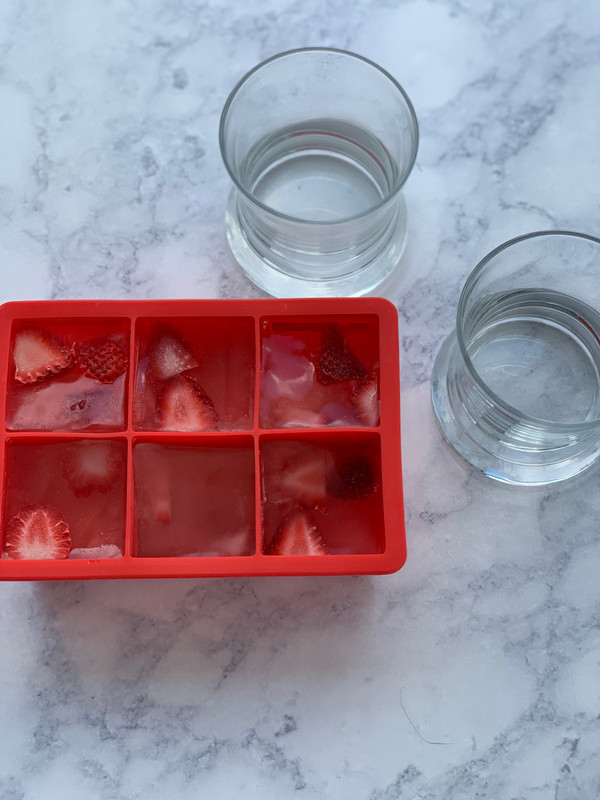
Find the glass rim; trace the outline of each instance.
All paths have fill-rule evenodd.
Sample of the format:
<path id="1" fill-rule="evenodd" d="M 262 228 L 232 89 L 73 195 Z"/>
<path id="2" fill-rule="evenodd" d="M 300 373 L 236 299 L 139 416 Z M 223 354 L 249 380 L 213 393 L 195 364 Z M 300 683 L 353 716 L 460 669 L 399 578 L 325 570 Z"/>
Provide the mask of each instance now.
<path id="1" fill-rule="evenodd" d="M 456 317 L 456 337 L 461 355 L 471 375 L 475 381 L 492 402 L 511 415 L 518 417 L 524 422 L 534 426 L 558 432 L 593 430 L 600 422 L 600 415 L 593 419 L 581 422 L 558 422 L 527 414 L 499 397 L 488 385 L 478 372 L 468 354 L 462 327 L 467 301 L 473 287 L 482 271 L 497 255 L 513 246 L 529 240 L 545 237 L 569 238 L 587 241 L 600 247 L 600 238 L 584 233 L 565 230 L 546 230 L 532 232 L 515 237 L 501 244 L 488 253 L 477 265 L 469 275 L 464 285 L 459 298 Z"/>
<path id="2" fill-rule="evenodd" d="M 412 103 L 406 92 L 400 84 L 387 70 L 364 56 L 343 49 L 327 47 L 303 47 L 280 52 L 260 62 L 242 76 L 232 89 L 226 101 L 221 114 L 219 126 L 219 146 L 223 162 L 236 188 L 254 204 L 265 211 L 281 219 L 299 224 L 326 226 L 339 225 L 361 219 L 382 208 L 397 196 L 410 174 L 415 164 L 419 142 L 418 120 Z M 399 92 L 408 109 L 414 133 L 414 139 L 407 165 L 392 191 L 378 202 L 362 212 L 336 220 L 306 220 L 282 212 L 261 202 L 239 181 L 226 154 L 225 141 L 225 128 L 226 120 L 234 100 L 245 83 L 256 73 L 272 62 L 307 53 L 329 53 L 343 56 L 360 61 L 373 68 L 387 78 Z"/>

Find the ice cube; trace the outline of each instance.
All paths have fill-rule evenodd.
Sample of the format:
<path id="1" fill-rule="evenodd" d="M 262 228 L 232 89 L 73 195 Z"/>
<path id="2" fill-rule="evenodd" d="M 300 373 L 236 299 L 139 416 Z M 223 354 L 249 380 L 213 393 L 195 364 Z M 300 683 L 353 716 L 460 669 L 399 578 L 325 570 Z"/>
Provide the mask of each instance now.
<path id="1" fill-rule="evenodd" d="M 320 439 L 318 444 L 307 441 L 288 439 L 268 439 L 261 444 L 263 496 L 262 514 L 263 522 L 262 551 L 269 552 L 272 542 L 276 540 L 283 518 L 307 511 L 332 553 L 358 553 L 381 552 L 383 545 L 383 514 L 379 441 L 371 436 L 349 439 L 332 433 L 326 440 Z"/>
<path id="2" fill-rule="evenodd" d="M 74 381 L 65 382 L 55 378 L 51 381 L 28 387 L 13 398 L 14 406 L 7 415 L 7 427 L 12 430 L 54 430 L 121 429 L 124 425 L 124 402 L 125 374 L 110 384 L 105 385 L 83 375 Z"/>
<path id="3" fill-rule="evenodd" d="M 122 548 L 125 534 L 125 518 L 127 442 L 123 440 L 95 439 L 41 441 L 18 438 L 9 441 L 6 450 L 5 514 L 9 520 L 22 508 L 33 506 L 54 506 L 68 524 L 74 549 L 94 547 L 111 544 Z"/>
<path id="4" fill-rule="evenodd" d="M 324 323 L 322 326 L 283 332 L 273 332 L 268 326 L 262 342 L 262 365 L 260 395 L 260 418 L 262 427 L 289 428 L 336 426 L 376 426 L 379 418 L 379 395 L 375 359 L 367 357 L 366 366 L 353 350 L 358 343 L 355 331 L 352 348 L 347 343 L 346 336 L 341 326 Z"/>
<path id="5" fill-rule="evenodd" d="M 289 398 L 295 401 L 301 401 L 307 394 L 313 385 L 315 369 L 313 362 L 302 353 L 306 348 L 305 343 L 292 336 L 274 334 L 263 341 L 263 362 L 261 386 L 261 394 L 265 401 L 271 401 L 283 398 Z"/>
<path id="6" fill-rule="evenodd" d="M 254 552 L 254 458 L 252 446 L 249 442 L 243 447 L 207 447 L 164 445 L 149 443 L 138 443 L 134 448 L 135 509 L 136 528 L 136 555 L 143 557 L 173 557 L 223 555 L 246 555 Z"/>

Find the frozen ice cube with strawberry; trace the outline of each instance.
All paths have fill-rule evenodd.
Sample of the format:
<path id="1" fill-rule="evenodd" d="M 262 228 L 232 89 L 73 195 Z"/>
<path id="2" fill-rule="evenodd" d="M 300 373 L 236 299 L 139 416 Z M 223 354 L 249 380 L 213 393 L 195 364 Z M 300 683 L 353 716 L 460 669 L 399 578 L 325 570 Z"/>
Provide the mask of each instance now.
<path id="1" fill-rule="evenodd" d="M 36 326 L 19 328 L 14 335 L 12 355 L 14 366 L 14 380 L 9 382 L 7 401 L 7 427 L 12 430 L 74 430 L 122 428 L 124 424 L 125 377 L 128 364 L 128 345 L 126 333 L 111 332 L 98 336 L 96 326 L 87 332 L 80 324 L 76 334 L 71 331 L 63 331 L 62 335 Z"/>
<path id="2" fill-rule="evenodd" d="M 263 551 L 268 554 L 289 555 L 324 554 L 319 544 L 321 539 L 330 553 L 375 552 L 381 545 L 381 486 L 379 452 L 376 438 L 359 434 L 350 441 L 333 433 L 322 439 L 270 439 L 263 442 L 261 448 L 263 511 Z"/>
<path id="3" fill-rule="evenodd" d="M 156 422 L 158 430 L 185 431 L 208 431 L 217 429 L 218 418 L 211 400 L 198 382 L 190 376 L 183 374 L 178 374 L 169 379 L 166 383 L 157 400 Z"/>
<path id="4" fill-rule="evenodd" d="M 329 551 L 318 528 L 310 514 L 302 508 L 291 512 L 284 518 L 266 552 L 270 555 L 295 556 L 318 556 L 327 555 Z"/>
<path id="5" fill-rule="evenodd" d="M 267 326 L 262 343 L 262 362 L 260 408 L 261 425 L 265 427 L 295 428 L 334 426 L 361 426 L 374 427 L 379 424 L 379 391 L 376 353 L 372 347 L 363 348 L 368 357 L 365 362 L 353 349 L 342 326 L 336 323 L 325 323 L 316 329 L 296 330 Z"/>
<path id="6" fill-rule="evenodd" d="M 146 354 L 141 356 L 139 361 L 134 404 L 134 415 L 136 427 L 145 429 L 195 432 L 218 429 L 219 418 L 213 402 L 201 383 L 201 363 L 188 342 L 171 325 L 159 324 L 150 340 Z"/>
<path id="7" fill-rule="evenodd" d="M 22 384 L 31 384 L 49 377 L 58 373 L 72 365 L 73 361 L 73 348 L 61 343 L 44 331 L 36 328 L 19 330 L 15 335 L 13 347 L 13 358 L 15 369 L 14 376 L 16 381 Z"/>
<path id="8" fill-rule="evenodd" d="M 106 335 L 80 344 L 77 348 L 77 363 L 86 376 L 105 384 L 111 384 L 126 371 L 128 363 L 128 348 L 123 336 L 115 335 Z"/>
<path id="9" fill-rule="evenodd" d="M 6 528 L 3 556 L 15 560 L 30 560 L 63 559 L 68 557 L 71 551 L 71 540 L 69 526 L 57 509 L 49 506 L 35 506 L 23 510 L 10 519 Z"/>

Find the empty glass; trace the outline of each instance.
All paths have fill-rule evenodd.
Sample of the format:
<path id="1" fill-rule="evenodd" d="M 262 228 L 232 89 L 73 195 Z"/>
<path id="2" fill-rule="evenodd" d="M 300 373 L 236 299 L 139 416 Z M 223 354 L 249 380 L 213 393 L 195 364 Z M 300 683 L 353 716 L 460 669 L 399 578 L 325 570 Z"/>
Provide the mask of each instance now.
<path id="1" fill-rule="evenodd" d="M 491 477 L 514 484 L 543 484 L 568 478 L 592 464 L 600 453 L 600 240 L 583 234 L 557 231 L 532 233 L 509 241 L 485 257 L 468 278 L 459 300 L 456 329 L 443 345 L 435 362 L 432 379 L 432 402 L 443 435 L 463 458 Z"/>
<path id="2" fill-rule="evenodd" d="M 406 241 L 406 209 L 401 190 L 415 162 L 418 136 L 414 109 L 400 85 L 386 71 L 360 56 L 339 50 L 313 48 L 284 52 L 256 66 L 234 88 L 225 105 L 220 123 L 220 144 L 223 160 L 234 184 L 226 214 L 227 237 L 234 256 L 255 285 L 276 296 L 337 296 L 370 294 L 393 270 L 401 257 Z"/>

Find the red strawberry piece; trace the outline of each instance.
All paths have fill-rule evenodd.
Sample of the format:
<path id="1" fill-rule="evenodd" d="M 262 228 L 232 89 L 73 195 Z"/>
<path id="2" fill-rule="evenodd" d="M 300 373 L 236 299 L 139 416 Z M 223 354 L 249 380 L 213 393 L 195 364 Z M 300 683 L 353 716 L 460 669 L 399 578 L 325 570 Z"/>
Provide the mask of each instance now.
<path id="1" fill-rule="evenodd" d="M 12 559 L 63 559 L 68 557 L 71 551 L 71 541 L 68 524 L 56 508 L 44 506 L 35 506 L 27 509 L 19 513 L 11 519 L 7 526 L 4 546 L 6 555 Z"/>
<path id="2" fill-rule="evenodd" d="M 110 491 L 119 476 L 120 466 L 120 460 L 117 452 L 112 442 L 97 440 L 85 440 L 73 445 L 63 463 L 62 468 L 63 475 L 76 496 L 81 497 L 89 496 L 94 490 L 104 493 Z"/>
<path id="3" fill-rule="evenodd" d="M 352 397 L 352 402 L 357 418 L 365 425 L 371 427 L 377 426 L 379 422 L 380 412 L 380 406 L 378 385 L 378 381 L 376 375 L 372 375 L 367 378 L 363 379 L 357 383 L 353 390 Z"/>
<path id="4" fill-rule="evenodd" d="M 199 366 L 199 362 L 193 354 L 190 347 L 179 335 L 176 331 L 169 329 L 161 329 L 165 331 L 151 342 L 148 354 L 149 369 L 155 377 L 162 381 L 169 379 Z"/>
<path id="5" fill-rule="evenodd" d="M 333 324 L 324 329 L 321 345 L 317 355 L 315 366 L 317 380 L 324 385 L 344 381 L 363 378 L 367 374 L 364 366 L 347 345 L 343 334 L 338 325 Z"/>
<path id="6" fill-rule="evenodd" d="M 128 362 L 127 345 L 122 337 L 109 335 L 97 338 L 78 346 L 78 363 L 86 376 L 105 384 L 113 383 L 117 378 L 125 372 Z"/>
<path id="7" fill-rule="evenodd" d="M 328 488 L 332 494 L 339 498 L 346 499 L 361 499 L 370 495 L 376 487 L 376 481 L 374 472 L 370 462 L 363 455 L 343 460 L 337 467 L 330 479 Z"/>
<path id="8" fill-rule="evenodd" d="M 199 431 L 216 430 L 218 418 L 212 402 L 201 386 L 194 378 L 184 375 L 175 375 L 166 384 L 158 399 L 156 421 L 159 430 L 193 431 Z"/>
<path id="9" fill-rule="evenodd" d="M 72 348 L 66 347 L 58 343 L 42 331 L 35 329 L 25 329 L 16 333 L 14 341 L 13 357 L 15 366 L 15 377 L 17 381 L 24 384 L 33 383 L 48 376 L 59 372 L 70 366 L 73 360 Z"/>
<path id="10" fill-rule="evenodd" d="M 327 500 L 327 489 L 328 477 L 333 467 L 333 456 L 329 453 L 324 451 L 308 454 L 291 463 L 286 465 L 277 477 L 276 491 L 284 498 L 289 498 L 299 503 L 314 506 L 319 506 Z"/>
<path id="11" fill-rule="evenodd" d="M 308 513 L 303 510 L 295 510 L 288 514 L 282 522 L 268 550 L 269 555 L 327 555 L 329 551 L 316 525 Z"/>

